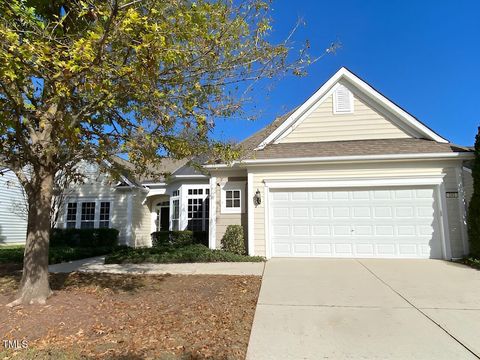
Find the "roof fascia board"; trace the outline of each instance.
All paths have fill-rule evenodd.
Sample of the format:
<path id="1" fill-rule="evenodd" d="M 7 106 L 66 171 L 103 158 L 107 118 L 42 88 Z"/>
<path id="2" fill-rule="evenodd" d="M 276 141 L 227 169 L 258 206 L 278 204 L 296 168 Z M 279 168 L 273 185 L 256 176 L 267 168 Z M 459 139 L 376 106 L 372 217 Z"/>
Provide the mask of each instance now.
<path id="1" fill-rule="evenodd" d="M 449 160 L 468 160 L 474 158 L 474 154 L 469 152 L 450 152 L 448 153 L 421 153 L 399 154 L 371 155 L 338 156 L 318 157 L 290 158 L 264 159 L 254 159 L 239 161 L 229 164 L 222 164 L 204 165 L 205 168 L 214 169 L 230 169 L 236 166 L 242 166 L 280 165 L 313 163 L 322 163 L 354 161 L 360 161 L 364 162 L 375 161 L 404 160 L 438 160 L 442 159 Z"/>
<path id="2" fill-rule="evenodd" d="M 424 153 L 402 154 L 371 155 L 338 156 L 320 157 L 290 158 L 268 159 L 260 159 L 244 160 L 242 164 L 249 165 L 278 164 L 306 163 L 319 162 L 332 162 L 355 161 L 371 161 L 394 160 L 439 159 L 471 159 L 475 156 L 471 153 L 466 153 L 453 152 L 449 153 Z"/>
<path id="3" fill-rule="evenodd" d="M 120 174 L 120 178 L 131 187 L 136 187 L 136 185 L 132 182 L 125 176 L 122 174 Z M 112 168 L 113 165 L 107 160 L 103 160 L 104 163 L 108 168 Z"/>
<path id="4" fill-rule="evenodd" d="M 324 94 L 308 109 L 296 120 L 282 133 L 276 137 L 273 141 L 274 144 L 277 144 L 284 138 L 293 131 L 313 112 L 337 89 L 340 83 L 336 83 Z"/>
<path id="5" fill-rule="evenodd" d="M 273 141 L 287 129 L 288 129 L 293 122 L 294 122 L 316 103 L 340 78 L 346 69 L 343 67 L 339 70 L 317 90 L 312 96 L 292 113 L 285 122 L 284 122 L 262 142 L 258 146 L 255 150 L 263 149 L 267 145 Z"/>
<path id="6" fill-rule="evenodd" d="M 304 103 L 295 111 L 289 116 L 287 120 L 283 123 L 263 141 L 259 144 L 255 150 L 261 150 L 267 145 L 280 139 L 287 135 L 291 130 L 287 134 L 283 135 L 292 126 L 296 123 L 300 123 L 306 116 L 305 114 L 314 110 L 314 106 L 317 102 L 325 100 L 331 92 L 333 88 L 342 78 L 359 89 L 365 94 L 369 96 L 376 102 L 388 109 L 390 112 L 412 128 L 428 138 L 435 141 L 448 144 L 448 140 L 443 138 L 421 123 L 411 115 L 388 99 L 368 84 L 347 69 L 342 67 L 326 82 Z"/>
<path id="7" fill-rule="evenodd" d="M 443 143 L 448 143 L 449 141 L 443 138 L 427 127 L 407 112 L 387 98 L 380 93 L 367 83 L 349 71 L 345 68 L 341 68 L 345 70 L 342 76 L 348 81 L 355 85 L 382 105 L 383 105 L 402 120 L 406 121 L 410 126 L 419 131 L 423 134 L 427 136 L 432 140 Z"/>

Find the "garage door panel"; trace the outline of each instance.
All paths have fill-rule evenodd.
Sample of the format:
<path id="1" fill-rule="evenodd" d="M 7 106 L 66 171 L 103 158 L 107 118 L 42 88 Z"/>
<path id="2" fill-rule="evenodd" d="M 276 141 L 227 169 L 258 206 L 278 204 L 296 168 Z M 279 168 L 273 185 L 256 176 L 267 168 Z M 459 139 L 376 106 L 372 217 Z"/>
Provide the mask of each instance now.
<path id="1" fill-rule="evenodd" d="M 356 253 L 357 255 L 370 256 L 374 256 L 375 252 L 375 248 L 373 244 L 365 243 L 360 243 L 356 245 Z"/>
<path id="2" fill-rule="evenodd" d="M 329 191 L 284 191 L 272 190 L 270 199 L 271 203 L 271 247 L 273 256 L 369 257 L 441 258 L 442 254 L 434 203 L 434 192 L 432 188 L 395 188 L 393 189 L 372 189 Z"/>

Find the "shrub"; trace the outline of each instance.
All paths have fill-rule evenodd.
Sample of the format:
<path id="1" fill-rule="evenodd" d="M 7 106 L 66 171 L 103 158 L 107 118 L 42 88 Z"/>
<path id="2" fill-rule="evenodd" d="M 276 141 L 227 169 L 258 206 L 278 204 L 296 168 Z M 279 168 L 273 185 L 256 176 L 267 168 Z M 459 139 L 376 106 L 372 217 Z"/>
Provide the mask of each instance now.
<path id="1" fill-rule="evenodd" d="M 170 245 L 177 246 L 181 246 L 191 244 L 200 244 L 208 246 L 208 239 L 207 232 L 203 231 L 196 231 L 194 232 L 187 230 L 183 231 L 164 231 L 154 232 L 151 234 L 152 238 L 152 247 L 161 247 Z"/>
<path id="2" fill-rule="evenodd" d="M 470 245 L 470 251 L 471 255 L 477 258 L 480 258 L 480 126 L 476 137 L 474 154 L 475 152 L 475 158 L 472 169 L 473 185 L 473 194 L 469 204 L 468 217 L 467 221 L 468 223 L 468 233 Z"/>
<path id="3" fill-rule="evenodd" d="M 193 242 L 196 244 L 200 244 L 208 247 L 209 246 L 208 233 L 205 231 L 194 231 L 193 234 Z"/>
<path id="4" fill-rule="evenodd" d="M 257 256 L 238 255 L 224 250 L 212 250 L 205 246 L 200 244 L 194 244 L 181 247 L 147 248 L 122 248 L 118 247 L 110 254 L 106 256 L 105 264 L 120 263 L 184 263 L 207 262 L 259 262 L 264 261 L 264 258 Z"/>
<path id="5" fill-rule="evenodd" d="M 237 254 L 242 255 L 246 254 L 243 226 L 239 225 L 229 225 L 227 228 L 225 233 L 221 241 L 222 248 L 227 251 Z"/>
<path id="6" fill-rule="evenodd" d="M 118 245 L 118 236 L 119 232 L 117 229 L 107 228 L 100 228 L 96 229 L 53 229 L 50 238 L 50 246 L 60 246 L 64 245 L 74 247 L 112 247 Z"/>
<path id="7" fill-rule="evenodd" d="M 193 233 L 194 232 L 187 230 L 183 230 L 185 231 L 171 231 L 170 234 L 169 239 L 170 237 L 170 242 L 172 245 L 181 246 L 192 244 L 194 242 Z"/>
<path id="8" fill-rule="evenodd" d="M 155 247 L 164 246 L 169 244 L 169 236 L 170 232 L 168 231 L 156 231 L 158 232 L 154 232 L 151 234 L 152 238 L 152 246 Z"/>

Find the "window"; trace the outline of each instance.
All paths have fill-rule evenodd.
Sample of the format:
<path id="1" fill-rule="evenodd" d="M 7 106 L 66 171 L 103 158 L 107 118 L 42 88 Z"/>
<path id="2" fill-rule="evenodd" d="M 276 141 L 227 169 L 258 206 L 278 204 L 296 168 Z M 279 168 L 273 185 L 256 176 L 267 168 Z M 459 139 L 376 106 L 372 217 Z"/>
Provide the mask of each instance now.
<path id="1" fill-rule="evenodd" d="M 352 92 L 346 87 L 340 84 L 334 92 L 333 95 L 333 110 L 334 114 L 351 113 L 354 111 L 354 100 Z"/>
<path id="2" fill-rule="evenodd" d="M 209 206 L 209 199 L 207 191 L 209 189 L 203 188 L 192 188 L 187 190 L 187 221 L 188 219 L 187 229 L 193 231 L 204 231 L 208 230 Z"/>
<path id="3" fill-rule="evenodd" d="M 180 211 L 179 206 L 179 200 L 177 199 L 172 201 L 172 205 L 173 209 L 172 214 L 172 230 L 176 231 L 179 230 L 179 215 Z"/>
<path id="4" fill-rule="evenodd" d="M 100 213 L 99 224 L 99 228 L 109 228 L 110 224 L 110 202 L 101 202 L 100 205 Z"/>
<path id="5" fill-rule="evenodd" d="M 80 197 L 79 201 L 70 201 L 66 203 L 64 221 L 64 228 L 81 228 L 85 229 L 94 228 L 109 228 L 111 225 L 111 220 L 112 202 L 104 199 L 81 199 Z"/>
<path id="6" fill-rule="evenodd" d="M 227 182 L 222 189 L 221 196 L 221 209 L 222 213 L 243 213 L 244 204 L 243 195 L 244 197 L 245 182 Z"/>
<path id="7" fill-rule="evenodd" d="M 178 191 L 180 190 L 175 190 L 174 192 L 173 190 L 172 197 L 178 197 L 180 192 Z"/>
<path id="8" fill-rule="evenodd" d="M 73 202 L 69 202 L 67 205 L 66 225 L 66 228 L 75 228 L 76 226 L 77 212 L 77 203 Z"/>
<path id="9" fill-rule="evenodd" d="M 95 226 L 95 202 L 84 202 L 82 203 L 81 216 L 81 228 L 83 229 L 94 228 Z"/>
<path id="10" fill-rule="evenodd" d="M 237 208 L 237 209 L 241 207 L 241 200 L 240 196 L 241 192 L 240 190 L 226 190 L 226 208 Z"/>

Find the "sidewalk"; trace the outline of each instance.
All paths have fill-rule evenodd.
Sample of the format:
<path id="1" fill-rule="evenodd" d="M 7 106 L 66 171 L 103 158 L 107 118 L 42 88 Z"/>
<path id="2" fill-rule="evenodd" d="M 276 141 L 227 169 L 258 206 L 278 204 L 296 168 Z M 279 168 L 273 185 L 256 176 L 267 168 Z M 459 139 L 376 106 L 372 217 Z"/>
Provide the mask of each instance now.
<path id="1" fill-rule="evenodd" d="M 162 264 L 147 263 L 139 264 L 104 264 L 105 256 L 101 257 L 96 257 L 52 265 L 49 266 L 49 271 L 53 273 L 65 273 L 77 271 L 80 272 L 94 272 L 120 274 L 163 274 L 200 275 L 253 275 L 262 276 L 265 264 L 264 262 L 244 262 L 198 263 Z"/>

